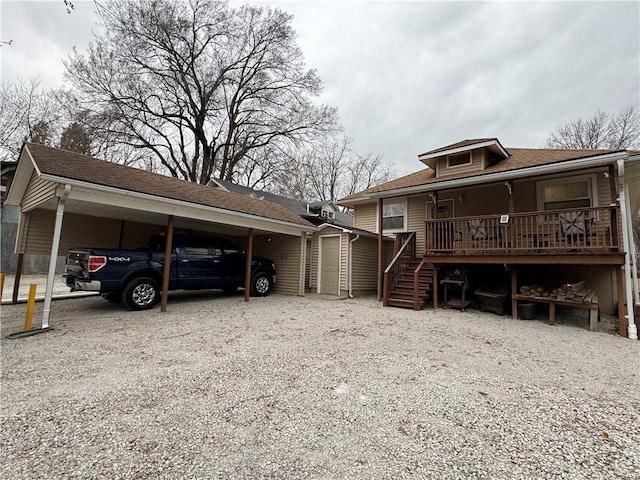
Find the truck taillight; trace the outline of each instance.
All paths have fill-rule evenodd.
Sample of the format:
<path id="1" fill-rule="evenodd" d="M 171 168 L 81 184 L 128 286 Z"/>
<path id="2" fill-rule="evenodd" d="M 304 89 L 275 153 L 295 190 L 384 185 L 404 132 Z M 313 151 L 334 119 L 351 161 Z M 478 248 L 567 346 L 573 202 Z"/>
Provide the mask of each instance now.
<path id="1" fill-rule="evenodd" d="M 91 273 L 96 272 L 102 268 L 107 262 L 107 258 L 104 256 L 95 256 L 91 255 L 88 259 L 88 271 Z"/>

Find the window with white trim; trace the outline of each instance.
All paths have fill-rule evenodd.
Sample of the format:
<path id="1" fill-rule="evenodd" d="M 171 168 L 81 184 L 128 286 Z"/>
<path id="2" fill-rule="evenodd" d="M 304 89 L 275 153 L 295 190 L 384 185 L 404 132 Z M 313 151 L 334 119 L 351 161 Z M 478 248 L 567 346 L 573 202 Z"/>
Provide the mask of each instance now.
<path id="1" fill-rule="evenodd" d="M 596 180 L 595 175 L 584 175 L 582 176 L 561 178 L 557 179 L 538 182 L 537 186 L 538 202 L 538 206 L 539 210 L 544 211 L 561 209 L 584 208 L 593 206 L 597 206 L 597 199 L 595 193 Z"/>
<path id="2" fill-rule="evenodd" d="M 383 232 L 398 232 L 406 230 L 406 200 L 400 201 L 391 201 L 383 203 Z"/>
<path id="3" fill-rule="evenodd" d="M 471 151 L 460 153 L 447 156 L 447 168 L 455 167 L 460 166 L 469 165 L 473 164 L 472 163 Z"/>
<path id="4" fill-rule="evenodd" d="M 336 219 L 335 218 L 335 212 L 328 210 L 324 210 L 324 208 L 321 212 L 321 214 L 322 218 L 326 218 L 332 220 Z"/>

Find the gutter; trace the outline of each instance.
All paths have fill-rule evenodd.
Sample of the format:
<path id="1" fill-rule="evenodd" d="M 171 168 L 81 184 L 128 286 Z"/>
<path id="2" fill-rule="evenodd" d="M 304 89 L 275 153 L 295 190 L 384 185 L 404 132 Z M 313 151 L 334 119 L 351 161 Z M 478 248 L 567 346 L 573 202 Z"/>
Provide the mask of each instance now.
<path id="1" fill-rule="evenodd" d="M 574 171 L 575 170 L 604 166 L 629 157 L 625 151 L 598 156 L 572 160 L 526 168 L 504 171 L 486 175 L 474 176 L 437 182 L 409 187 L 400 188 L 378 192 L 372 192 L 356 199 L 339 201 L 341 205 L 355 204 L 374 199 L 409 195 L 414 194 L 468 186 L 477 186 L 481 184 L 493 183 L 522 178 Z"/>
<path id="2" fill-rule="evenodd" d="M 349 273 L 348 295 L 349 298 L 353 298 L 352 289 L 352 269 L 353 247 L 353 243 L 359 239 L 361 234 L 357 234 L 356 237 L 349 242 L 349 270 L 348 275 Z"/>

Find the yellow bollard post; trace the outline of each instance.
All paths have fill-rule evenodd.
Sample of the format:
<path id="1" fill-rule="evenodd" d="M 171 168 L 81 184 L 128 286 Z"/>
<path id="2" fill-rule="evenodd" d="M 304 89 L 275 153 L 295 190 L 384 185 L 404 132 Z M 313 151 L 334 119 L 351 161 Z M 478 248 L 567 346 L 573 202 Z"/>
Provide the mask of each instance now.
<path id="1" fill-rule="evenodd" d="M 27 307 L 24 326 L 24 331 L 29 331 L 32 327 L 32 320 L 34 311 L 36 292 L 37 288 L 37 284 L 31 284 L 29 294 Z"/>
<path id="2" fill-rule="evenodd" d="M 5 275 L 4 273 L 0 273 L 0 298 L 2 297 L 3 293 L 4 283 L 5 279 Z"/>

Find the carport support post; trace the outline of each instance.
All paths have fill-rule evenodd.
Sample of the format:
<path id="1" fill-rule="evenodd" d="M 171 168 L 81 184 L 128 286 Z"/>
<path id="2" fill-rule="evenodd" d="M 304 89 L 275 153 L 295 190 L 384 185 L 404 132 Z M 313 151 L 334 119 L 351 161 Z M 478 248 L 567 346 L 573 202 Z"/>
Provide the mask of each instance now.
<path id="1" fill-rule="evenodd" d="M 167 302 L 169 285 L 169 281 L 171 261 L 174 217 L 173 215 L 169 215 L 168 220 L 165 245 L 165 260 L 163 270 L 161 301 L 161 312 L 165 314 L 167 307 Z"/>
<path id="2" fill-rule="evenodd" d="M 65 185 L 64 190 L 58 200 L 55 223 L 50 256 L 49 266 L 46 286 L 42 322 L 42 330 L 49 328 L 49 320 L 56 266 L 64 214 L 65 201 L 71 190 L 71 185 Z"/>
<path id="3" fill-rule="evenodd" d="M 378 260 L 377 297 L 378 301 L 382 301 L 382 293 L 383 271 L 383 200 L 381 197 L 378 202 Z"/>
<path id="4" fill-rule="evenodd" d="M 18 298 L 19 289 L 23 267 L 24 253 L 18 254 L 16 270 L 14 280 L 13 290 L 12 297 L 12 304 L 16 305 Z"/>
<path id="5" fill-rule="evenodd" d="M 252 257 L 253 241 L 253 228 L 249 228 L 248 231 L 247 249 L 246 254 L 245 284 L 245 293 L 244 297 L 245 303 L 249 301 L 250 294 L 251 274 Z"/>

